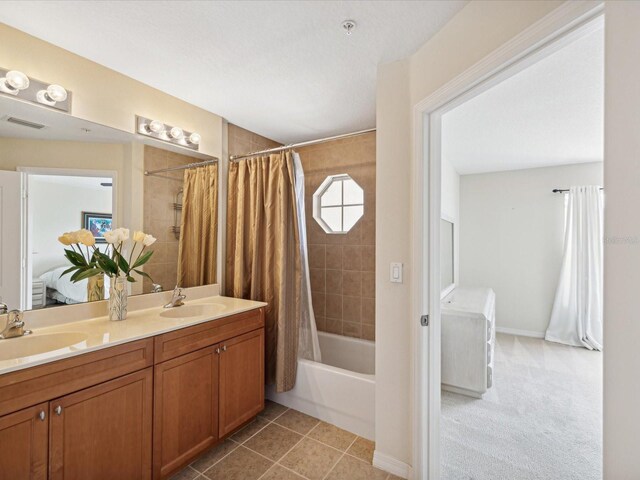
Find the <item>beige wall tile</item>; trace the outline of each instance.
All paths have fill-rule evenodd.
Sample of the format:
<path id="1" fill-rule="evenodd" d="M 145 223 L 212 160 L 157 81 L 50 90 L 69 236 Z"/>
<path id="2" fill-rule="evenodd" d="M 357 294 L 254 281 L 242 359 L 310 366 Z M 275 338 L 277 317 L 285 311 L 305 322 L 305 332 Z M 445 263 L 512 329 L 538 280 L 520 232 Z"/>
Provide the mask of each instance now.
<path id="1" fill-rule="evenodd" d="M 337 269 L 341 270 L 343 267 L 343 247 L 340 245 L 326 245 L 326 268 L 333 269 Z"/>
<path id="2" fill-rule="evenodd" d="M 362 270 L 362 247 L 358 245 L 345 245 L 343 248 L 343 270 L 351 270 L 358 271 Z"/>
<path id="3" fill-rule="evenodd" d="M 358 296 L 362 295 L 362 272 L 358 271 L 349 271 L 343 270 L 343 285 L 342 291 L 344 295 L 354 296 Z"/>
<path id="4" fill-rule="evenodd" d="M 359 323 L 361 322 L 362 308 L 362 297 L 358 296 L 343 296 L 343 320 L 351 322 Z"/>
<path id="5" fill-rule="evenodd" d="M 375 272 L 362 272 L 362 296 L 364 297 L 375 298 Z"/>
<path id="6" fill-rule="evenodd" d="M 327 269 L 326 272 L 326 292 L 336 294 L 342 294 L 343 283 L 342 274 L 342 270 L 331 270 Z"/>
<path id="7" fill-rule="evenodd" d="M 326 297 L 326 317 L 329 319 L 333 319 L 342 320 L 343 312 L 342 297 L 341 295 L 327 294 Z"/>
<path id="8" fill-rule="evenodd" d="M 363 297 L 362 300 L 362 312 L 361 319 L 363 324 L 367 324 L 374 325 L 375 323 L 375 298 L 371 298 Z"/>

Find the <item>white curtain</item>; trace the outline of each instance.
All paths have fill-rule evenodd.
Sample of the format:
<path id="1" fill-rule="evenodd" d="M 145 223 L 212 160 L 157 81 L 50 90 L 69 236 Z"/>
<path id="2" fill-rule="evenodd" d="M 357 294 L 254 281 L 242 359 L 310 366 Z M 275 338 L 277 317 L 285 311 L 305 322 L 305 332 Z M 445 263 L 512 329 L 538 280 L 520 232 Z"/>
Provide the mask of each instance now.
<path id="1" fill-rule="evenodd" d="M 603 311 L 603 196 L 599 186 L 579 186 L 570 188 L 565 207 L 565 224 L 564 257 L 549 326 L 545 336 L 546 340 L 602 351 Z"/>
<path id="2" fill-rule="evenodd" d="M 304 173 L 299 154 L 293 152 L 295 175 L 295 190 L 298 218 L 298 223 L 300 243 L 301 273 L 302 278 L 301 297 L 301 314 L 299 334 L 299 340 L 298 357 L 319 362 L 321 362 L 321 355 L 318 338 L 317 329 L 312 303 L 308 257 L 308 251 L 306 231 L 306 221 L 304 177 Z"/>

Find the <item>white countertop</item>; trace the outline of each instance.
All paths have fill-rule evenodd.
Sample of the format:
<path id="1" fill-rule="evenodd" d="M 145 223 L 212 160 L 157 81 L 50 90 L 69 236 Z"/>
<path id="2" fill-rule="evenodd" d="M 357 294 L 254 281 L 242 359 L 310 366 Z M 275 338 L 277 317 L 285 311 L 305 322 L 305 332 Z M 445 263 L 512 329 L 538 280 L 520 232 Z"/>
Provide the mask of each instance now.
<path id="1" fill-rule="evenodd" d="M 202 315 L 183 318 L 166 318 L 160 314 L 171 310 L 171 314 L 178 314 L 183 307 L 175 307 L 171 309 L 165 309 L 161 306 L 130 311 L 125 321 L 110 321 L 107 316 L 47 326 L 33 327 L 27 322 L 26 328 L 31 328 L 33 333 L 23 337 L 0 340 L 0 375 L 10 372 L 137 340 L 154 336 L 201 323 L 210 321 L 262 307 L 267 305 L 261 302 L 232 298 L 215 295 L 184 302 L 185 306 L 203 304 L 216 304 L 219 311 Z M 66 334 L 75 339 L 73 344 L 41 353 L 13 358 L 10 352 L 19 352 L 18 355 L 22 355 L 30 349 L 29 341 L 32 345 L 39 342 L 46 343 L 51 339 L 62 339 Z"/>

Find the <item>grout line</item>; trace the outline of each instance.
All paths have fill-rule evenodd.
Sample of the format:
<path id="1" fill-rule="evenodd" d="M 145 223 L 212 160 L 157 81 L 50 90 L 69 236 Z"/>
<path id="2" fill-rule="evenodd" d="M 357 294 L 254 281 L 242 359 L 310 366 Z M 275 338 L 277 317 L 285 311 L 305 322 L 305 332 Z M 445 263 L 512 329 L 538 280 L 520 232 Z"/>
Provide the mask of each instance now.
<path id="1" fill-rule="evenodd" d="M 289 468 L 282 466 L 284 465 L 279 464 L 279 461 L 285 457 L 299 444 L 303 441 L 305 437 L 303 435 L 287 452 L 281 456 L 280 456 L 278 460 L 273 460 L 247 447 L 244 448 L 246 448 L 250 451 L 255 453 L 271 461 L 275 465 L 279 465 L 287 470 L 291 470 Z M 266 472 L 257 479 L 259 480 L 268 472 Z M 298 472 L 293 472 L 296 473 Z"/>
<path id="2" fill-rule="evenodd" d="M 342 454 L 335 463 L 329 470 L 325 476 L 324 475 L 323 480 L 326 480 L 331 473 L 342 459 L 343 459 L 346 454 L 346 450 L 347 452 L 353 445 L 359 437 L 357 435 L 356 437 Z"/>

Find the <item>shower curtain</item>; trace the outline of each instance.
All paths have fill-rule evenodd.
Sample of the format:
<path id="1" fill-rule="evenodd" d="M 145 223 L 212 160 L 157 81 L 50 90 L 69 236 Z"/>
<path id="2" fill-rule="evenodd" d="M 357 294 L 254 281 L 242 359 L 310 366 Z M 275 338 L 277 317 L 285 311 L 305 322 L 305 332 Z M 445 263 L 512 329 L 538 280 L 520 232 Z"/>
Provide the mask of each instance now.
<path id="1" fill-rule="evenodd" d="M 190 287 L 216 283 L 217 257 L 218 179 L 218 165 L 214 164 L 194 169 L 187 169 L 184 174 L 182 215 L 179 244 L 177 284 L 183 287 Z"/>
<path id="2" fill-rule="evenodd" d="M 549 326 L 545 336 L 546 340 L 602 351 L 603 293 L 603 197 L 599 186 L 580 186 L 570 188 L 565 208 L 565 224 L 564 257 Z"/>
<path id="3" fill-rule="evenodd" d="M 298 199 L 297 194 L 304 191 L 298 176 L 301 169 L 299 161 L 292 151 L 268 156 L 251 158 L 230 164 L 228 185 L 226 295 L 268 302 L 266 313 L 266 382 L 275 385 L 278 392 L 290 390 L 295 384 L 298 355 L 311 347 L 312 354 L 318 339 L 300 339 L 301 333 L 306 337 L 315 333 L 315 323 L 310 301 L 305 235 L 302 229 L 304 220 L 304 200 Z"/>

